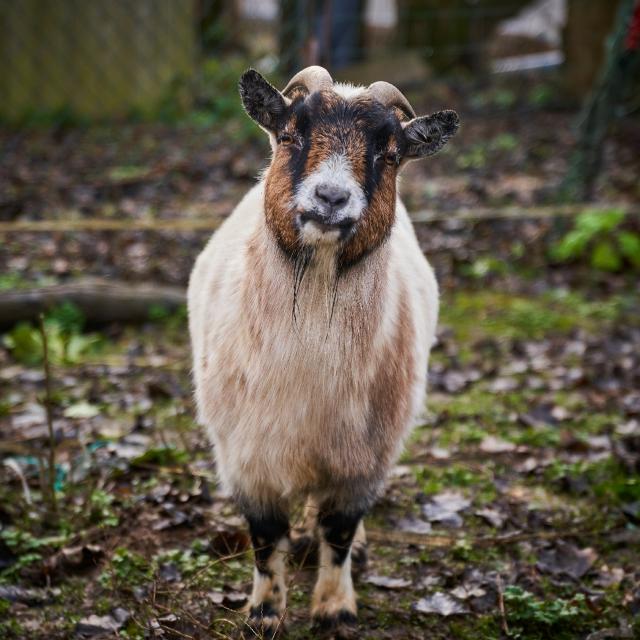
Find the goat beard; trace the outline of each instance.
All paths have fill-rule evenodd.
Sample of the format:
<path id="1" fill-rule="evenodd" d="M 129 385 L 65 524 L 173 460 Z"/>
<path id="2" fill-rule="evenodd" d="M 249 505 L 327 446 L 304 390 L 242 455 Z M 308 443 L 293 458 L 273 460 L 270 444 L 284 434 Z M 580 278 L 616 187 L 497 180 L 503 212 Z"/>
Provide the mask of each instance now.
<path id="1" fill-rule="evenodd" d="M 301 246 L 294 256 L 294 271 L 292 305 L 292 319 L 295 327 L 298 322 L 298 315 L 300 310 L 299 301 L 300 290 L 305 276 L 312 262 L 317 249 L 312 246 Z M 327 338 L 331 326 L 337 301 L 340 275 L 340 271 L 335 268 L 331 282 L 331 298 L 329 316 L 327 328 Z"/>

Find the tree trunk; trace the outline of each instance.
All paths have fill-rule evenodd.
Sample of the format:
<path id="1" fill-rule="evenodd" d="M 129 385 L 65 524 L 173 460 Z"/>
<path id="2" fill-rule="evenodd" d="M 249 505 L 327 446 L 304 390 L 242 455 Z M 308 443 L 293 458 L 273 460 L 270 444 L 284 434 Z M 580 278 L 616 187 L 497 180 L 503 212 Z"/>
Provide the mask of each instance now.
<path id="1" fill-rule="evenodd" d="M 569 199 L 584 200 L 592 198 L 594 186 L 602 165 L 603 149 L 606 136 L 615 115 L 615 111 L 625 93 L 626 88 L 634 81 L 632 72 L 639 54 L 637 49 L 627 49 L 627 39 L 636 0 L 622 0 L 615 22 L 612 34 L 607 43 L 607 55 L 601 74 L 584 106 L 579 119 L 577 145 L 571 160 L 570 167 L 562 189 L 562 196 Z"/>
<path id="2" fill-rule="evenodd" d="M 564 31 L 564 51 L 565 59 L 564 74 L 566 88 L 570 95 L 577 99 L 583 99 L 593 85 L 605 59 L 607 36 L 611 31 L 615 18 L 618 3 L 613 0 L 568 0 L 566 25 Z"/>

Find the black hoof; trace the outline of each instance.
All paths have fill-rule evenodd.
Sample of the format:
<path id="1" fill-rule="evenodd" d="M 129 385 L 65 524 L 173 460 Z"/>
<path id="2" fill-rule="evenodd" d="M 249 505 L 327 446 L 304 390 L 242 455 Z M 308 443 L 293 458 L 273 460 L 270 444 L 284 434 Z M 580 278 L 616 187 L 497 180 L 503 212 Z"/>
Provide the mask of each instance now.
<path id="1" fill-rule="evenodd" d="M 281 634 L 284 629 L 284 625 L 283 616 L 279 615 L 271 604 L 266 602 L 259 605 L 251 607 L 246 622 L 247 629 L 243 630 L 242 638 L 247 638 L 263 640 L 272 640 Z"/>
<path id="2" fill-rule="evenodd" d="M 357 616 L 352 612 L 347 610 L 343 610 L 332 616 L 318 615 L 314 616 L 313 621 L 313 630 L 324 638 L 330 638 L 334 640 L 350 640 L 357 637 Z"/>
<path id="3" fill-rule="evenodd" d="M 316 539 L 309 535 L 305 534 L 298 536 L 292 537 L 290 543 L 290 549 L 291 559 L 294 565 L 300 568 L 308 568 L 317 566 L 318 558 L 318 544 Z"/>

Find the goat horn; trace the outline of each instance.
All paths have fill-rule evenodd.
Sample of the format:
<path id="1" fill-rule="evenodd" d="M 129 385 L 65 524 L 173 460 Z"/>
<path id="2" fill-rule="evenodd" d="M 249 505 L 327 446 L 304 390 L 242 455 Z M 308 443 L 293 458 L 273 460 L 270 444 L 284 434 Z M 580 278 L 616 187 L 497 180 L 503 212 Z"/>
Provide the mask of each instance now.
<path id="1" fill-rule="evenodd" d="M 294 88 L 301 87 L 305 89 L 310 93 L 321 90 L 327 90 L 333 88 L 333 80 L 327 70 L 320 66 L 309 66 L 297 73 L 289 82 L 282 93 L 286 95 L 291 92 Z"/>
<path id="2" fill-rule="evenodd" d="M 372 96 L 387 107 L 397 107 L 410 119 L 414 119 L 416 115 L 412 107 L 406 98 L 396 86 L 384 81 L 378 81 L 369 85 L 368 89 Z"/>

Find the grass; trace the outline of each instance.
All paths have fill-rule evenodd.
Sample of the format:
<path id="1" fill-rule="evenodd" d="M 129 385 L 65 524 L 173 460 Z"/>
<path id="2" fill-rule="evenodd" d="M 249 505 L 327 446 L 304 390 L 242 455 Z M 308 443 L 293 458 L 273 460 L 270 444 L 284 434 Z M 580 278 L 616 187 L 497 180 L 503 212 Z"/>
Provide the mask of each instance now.
<path id="1" fill-rule="evenodd" d="M 526 297 L 493 290 L 465 291 L 457 292 L 442 301 L 440 324 L 451 328 L 459 341 L 468 344 L 484 337 L 507 339 L 521 338 L 528 339 L 541 339 L 553 333 L 568 333 L 577 329 L 595 331 L 616 321 L 627 309 L 628 298 L 615 296 L 603 301 L 589 301 L 578 293 L 561 290 L 553 290 L 537 296 Z"/>

